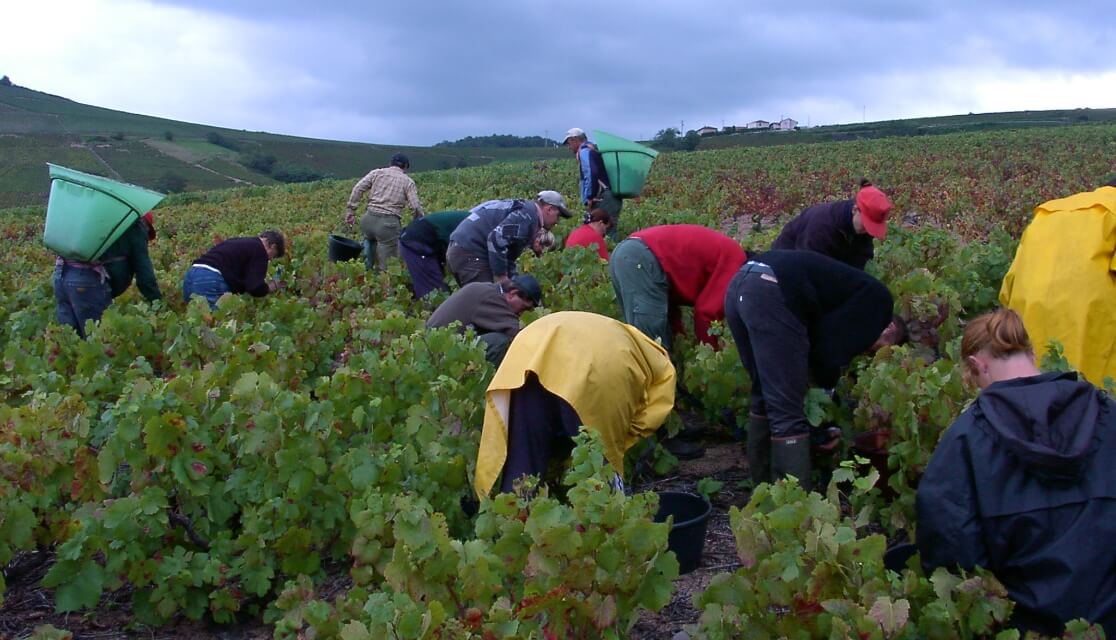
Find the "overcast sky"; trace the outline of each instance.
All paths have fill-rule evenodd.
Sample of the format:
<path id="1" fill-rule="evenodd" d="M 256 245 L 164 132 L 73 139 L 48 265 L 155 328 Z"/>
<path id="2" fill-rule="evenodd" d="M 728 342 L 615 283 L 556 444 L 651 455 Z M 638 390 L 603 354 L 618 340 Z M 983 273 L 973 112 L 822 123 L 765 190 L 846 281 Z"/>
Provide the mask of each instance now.
<path id="1" fill-rule="evenodd" d="M 814 125 L 976 112 L 1083 107 L 1116 107 L 1116 21 L 1111 0 L 1088 2 L 934 0 L 782 1 L 542 0 L 343 1 L 323 0 L 176 0 L 171 2 L 15 0 L 0 11 L 0 71 L 19 85 L 110 108 L 226 127 L 375 143 L 427 145 L 446 139 L 497 133 L 560 136 L 571 125 L 645 140 L 666 127 L 718 126 L 789 117 Z"/>

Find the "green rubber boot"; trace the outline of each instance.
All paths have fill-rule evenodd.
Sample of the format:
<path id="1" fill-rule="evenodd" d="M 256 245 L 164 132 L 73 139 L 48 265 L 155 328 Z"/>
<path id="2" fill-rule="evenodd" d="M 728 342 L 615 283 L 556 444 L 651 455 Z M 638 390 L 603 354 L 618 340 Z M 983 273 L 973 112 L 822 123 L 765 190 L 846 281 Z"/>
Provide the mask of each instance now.
<path id="1" fill-rule="evenodd" d="M 793 476 L 797 478 L 801 487 L 807 491 L 812 491 L 811 444 L 809 434 L 805 435 L 771 439 L 771 472 L 776 480 L 781 479 L 786 476 Z"/>
<path id="2" fill-rule="evenodd" d="M 764 416 L 758 416 L 750 413 L 747 425 L 747 434 L 746 453 L 749 465 L 750 474 L 754 485 L 758 485 L 762 483 L 771 481 L 771 438 L 768 419 Z"/>

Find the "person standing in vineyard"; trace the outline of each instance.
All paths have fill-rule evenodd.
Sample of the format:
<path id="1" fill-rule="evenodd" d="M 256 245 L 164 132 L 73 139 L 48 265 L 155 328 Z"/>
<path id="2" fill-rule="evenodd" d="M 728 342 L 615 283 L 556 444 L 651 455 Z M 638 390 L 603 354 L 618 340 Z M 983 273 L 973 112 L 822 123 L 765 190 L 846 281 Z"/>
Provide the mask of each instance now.
<path id="1" fill-rule="evenodd" d="M 515 262 L 524 249 L 531 247 L 538 253 L 545 247 L 553 245 L 554 237 L 547 231 L 554 227 L 560 217 L 571 217 L 562 194 L 551 190 L 545 190 L 538 193 L 534 201 L 516 199 L 487 201 L 476 206 L 451 234 L 447 257 L 449 268 L 459 286 L 475 282 L 499 282 L 506 285 L 515 274 Z"/>
<path id="2" fill-rule="evenodd" d="M 1116 306 L 1116 175 L 1105 185 L 1096 190 L 1044 203 L 1036 208 L 1034 218 L 1023 234 L 1012 264 L 1002 283 L 999 298 L 1001 304 L 1014 310 L 1020 315 L 1030 335 L 1039 346 L 1041 356 L 1052 339 L 1062 343 L 1065 359 L 1095 385 L 1102 385 L 1106 377 L 1116 377 Z"/>
<path id="3" fill-rule="evenodd" d="M 355 211 L 364 193 L 368 193 L 366 210 L 360 221 L 360 228 L 365 237 L 364 248 L 366 268 L 370 271 L 375 264 L 382 270 L 386 270 L 389 260 L 399 257 L 399 240 L 401 227 L 402 211 L 405 205 L 409 205 L 417 219 L 424 215 L 414 180 L 404 173 L 410 168 L 409 159 L 404 154 L 398 153 L 392 156 L 390 166 L 373 170 L 363 177 L 353 188 L 347 205 L 345 221 L 349 226 L 356 222 Z"/>
<path id="4" fill-rule="evenodd" d="M 609 255 L 604 237 L 614 226 L 608 212 L 603 209 L 598 208 L 592 210 L 585 215 L 582 225 L 570 233 L 565 243 L 566 247 L 578 246 L 595 248 L 601 259 L 609 261 Z"/>
<path id="5" fill-rule="evenodd" d="M 135 222 L 93 262 L 75 261 L 57 257 L 53 281 L 56 304 L 56 316 L 59 323 L 72 326 L 83 340 L 86 336 L 84 326 L 87 319 L 97 322 L 114 299 L 124 293 L 134 280 L 143 297 L 150 302 L 162 298 L 148 250 L 148 243 L 156 238 L 152 212 L 148 212 Z"/>
<path id="6" fill-rule="evenodd" d="M 834 388 L 841 370 L 858 354 L 906 341 L 906 333 L 901 321 L 892 315 L 893 298 L 885 286 L 870 275 L 816 252 L 774 250 L 752 257 L 732 279 L 724 300 L 726 318 L 742 362 L 751 380 L 751 408 L 747 431 L 747 456 L 753 480 L 758 483 L 793 475 L 807 491 L 812 485 L 811 445 L 804 404 L 811 377 L 821 387 Z"/>
<path id="7" fill-rule="evenodd" d="M 499 366 L 511 341 L 520 330 L 519 318 L 523 313 L 540 305 L 542 300 L 542 291 L 537 279 L 528 274 L 520 274 L 513 277 L 508 285 L 478 282 L 468 284 L 456 291 L 437 308 L 426 323 L 427 328 L 444 327 L 459 321 L 463 331 L 467 328 L 472 328 L 486 345 L 486 359 L 495 366 Z"/>
<path id="8" fill-rule="evenodd" d="M 194 295 L 206 298 L 211 309 L 215 309 L 219 298 L 226 293 L 248 293 L 256 297 L 263 297 L 277 290 L 281 285 L 278 281 L 266 279 L 269 260 L 281 257 L 285 254 L 285 239 L 279 231 L 269 230 L 263 232 L 257 237 L 241 237 L 228 239 L 218 244 L 193 262 L 183 279 L 183 299 L 187 304 Z"/>
<path id="9" fill-rule="evenodd" d="M 594 144 L 588 142 L 587 136 L 583 130 L 575 127 L 568 131 L 563 142 L 577 158 L 579 167 L 579 179 L 581 200 L 587 211 L 594 209 L 604 210 L 608 215 L 611 222 L 608 228 L 613 235 L 616 229 L 623 202 L 613 194 L 602 156 Z"/>
<path id="10" fill-rule="evenodd" d="M 1020 316 L 1010 309 L 1000 309 L 972 320 L 965 328 L 961 345 L 962 366 L 966 377 L 982 390 L 976 400 L 944 433 L 917 487 L 917 546 L 928 575 L 936 567 L 971 569 L 978 566 L 988 569 L 1002 582 L 1015 606 L 1011 620 L 1013 626 L 1049 637 L 1061 636 L 1066 622 L 1080 617 L 1104 627 L 1106 634 L 1116 634 L 1116 546 L 1116 474 L 1111 463 L 1116 457 L 1116 403 L 1075 373 L 1041 373 L 1035 366 L 1032 344 Z"/>
<path id="11" fill-rule="evenodd" d="M 796 217 L 786 224 L 772 245 L 772 250 L 805 250 L 820 253 L 862 270 L 874 254 L 873 239 L 884 240 L 887 232 L 887 219 L 893 205 L 885 194 L 866 180 L 861 180 L 861 186 L 854 199 L 813 205 L 804 210 Z"/>
<path id="12" fill-rule="evenodd" d="M 551 460 L 564 458 L 572 448 L 572 439 L 582 425 L 600 433 L 606 456 L 619 477 L 623 476 L 625 452 L 638 441 L 654 433 L 666 419 L 674 406 L 675 370 L 665 350 L 634 327 L 598 314 L 571 311 L 552 313 L 533 322 L 518 333 L 486 392 L 486 406 L 474 481 L 475 493 L 483 499 L 498 485 L 501 492 L 513 491 L 516 481 L 525 476 L 543 476 Z"/>
<path id="13" fill-rule="evenodd" d="M 400 237 L 400 252 L 412 279 L 412 290 L 415 298 L 422 298 L 435 289 L 450 290 L 445 281 L 446 254 L 450 236 L 463 219 L 469 215 L 469 211 L 443 211 L 425 215 L 416 219 L 404 228 Z"/>
<path id="14" fill-rule="evenodd" d="M 660 340 L 669 353 L 673 334 L 682 332 L 680 306 L 694 306 L 694 332 L 698 340 L 716 347 L 718 342 L 707 333 L 710 323 L 724 318 L 724 300 L 727 286 L 747 257 L 739 242 L 720 233 L 699 225 L 683 224 L 651 227 L 636 232 L 616 246 L 609 265 L 610 274 L 617 299 L 626 322 L 638 328 L 653 340 Z"/>

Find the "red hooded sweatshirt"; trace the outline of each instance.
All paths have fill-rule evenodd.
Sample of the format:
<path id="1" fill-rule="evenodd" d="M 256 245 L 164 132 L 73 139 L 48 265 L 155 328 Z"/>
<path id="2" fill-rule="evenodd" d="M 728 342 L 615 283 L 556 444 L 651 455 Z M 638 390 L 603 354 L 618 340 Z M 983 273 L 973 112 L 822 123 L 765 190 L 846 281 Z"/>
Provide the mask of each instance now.
<path id="1" fill-rule="evenodd" d="M 670 289 L 670 321 L 675 334 L 681 331 L 680 305 L 694 306 L 694 332 L 700 341 L 716 347 L 716 342 L 707 334 L 711 322 L 724 319 L 724 300 L 727 287 L 747 258 L 739 243 L 725 235 L 700 225 L 681 224 L 651 227 L 631 234 L 645 243 L 653 255 L 657 258 L 667 277 Z"/>

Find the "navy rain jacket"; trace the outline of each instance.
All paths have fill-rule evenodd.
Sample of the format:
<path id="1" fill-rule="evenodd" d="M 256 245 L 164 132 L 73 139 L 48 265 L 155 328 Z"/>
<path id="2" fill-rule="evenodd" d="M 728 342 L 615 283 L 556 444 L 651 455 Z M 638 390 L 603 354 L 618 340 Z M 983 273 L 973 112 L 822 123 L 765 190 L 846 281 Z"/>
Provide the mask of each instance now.
<path id="1" fill-rule="evenodd" d="M 1074 373 L 1050 373 L 991 384 L 945 433 L 919 483 L 917 543 L 925 569 L 981 566 L 995 573 L 1016 603 L 1012 623 L 1020 628 L 1060 637 L 1065 622 L 1080 617 L 1102 625 L 1109 637 L 1116 633 L 1116 418 L 1113 402 Z"/>

